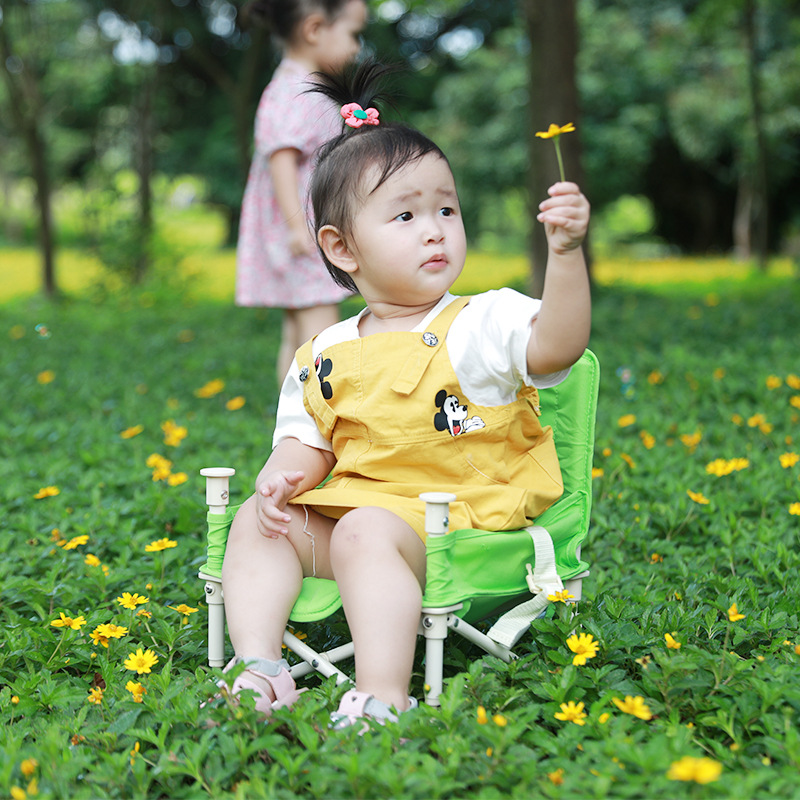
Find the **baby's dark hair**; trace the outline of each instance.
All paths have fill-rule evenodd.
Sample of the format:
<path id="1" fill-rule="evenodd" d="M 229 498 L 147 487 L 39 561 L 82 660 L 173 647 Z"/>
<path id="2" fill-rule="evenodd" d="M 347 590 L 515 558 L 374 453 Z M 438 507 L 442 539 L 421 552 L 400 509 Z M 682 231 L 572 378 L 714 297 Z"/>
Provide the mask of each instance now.
<path id="1" fill-rule="evenodd" d="M 350 237 L 356 212 L 360 205 L 389 178 L 405 166 L 433 153 L 447 162 L 446 156 L 437 145 L 421 132 L 404 124 L 381 119 L 378 125 L 363 125 L 355 130 L 343 125 L 343 133 L 324 144 L 320 150 L 311 181 L 310 194 L 316 235 L 325 224 L 336 228 L 346 241 Z M 393 69 L 372 60 L 367 60 L 336 75 L 315 74 L 316 80 L 312 89 L 329 97 L 340 107 L 349 103 L 357 103 L 364 109 L 378 106 L 383 98 L 380 86 Z M 352 291 L 358 291 L 351 276 L 331 263 L 320 249 L 326 268 L 337 284 Z M 374 185 L 364 186 L 367 172 L 374 173 Z"/>
<path id="2" fill-rule="evenodd" d="M 333 20 L 350 0 L 252 0 L 243 5 L 239 12 L 240 26 L 245 29 L 252 27 L 265 29 L 271 32 L 283 43 L 289 42 L 298 26 L 305 18 L 315 12 L 322 12 L 328 20 Z"/>

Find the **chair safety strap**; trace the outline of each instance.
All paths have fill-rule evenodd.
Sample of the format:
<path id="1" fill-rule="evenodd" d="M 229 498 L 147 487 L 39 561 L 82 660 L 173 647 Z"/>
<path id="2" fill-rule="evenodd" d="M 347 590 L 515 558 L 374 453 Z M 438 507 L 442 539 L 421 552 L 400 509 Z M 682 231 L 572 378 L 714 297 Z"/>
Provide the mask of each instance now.
<path id="1" fill-rule="evenodd" d="M 532 537 L 535 557 L 533 569 L 530 564 L 526 564 L 528 585 L 534 597 L 510 610 L 500 617 L 489 631 L 487 635 L 496 642 L 509 648 L 513 647 L 529 628 L 532 621 L 543 613 L 549 602 L 547 596 L 563 590 L 563 584 L 556 570 L 555 554 L 552 539 L 547 530 L 540 526 L 530 526 L 526 528 Z"/>

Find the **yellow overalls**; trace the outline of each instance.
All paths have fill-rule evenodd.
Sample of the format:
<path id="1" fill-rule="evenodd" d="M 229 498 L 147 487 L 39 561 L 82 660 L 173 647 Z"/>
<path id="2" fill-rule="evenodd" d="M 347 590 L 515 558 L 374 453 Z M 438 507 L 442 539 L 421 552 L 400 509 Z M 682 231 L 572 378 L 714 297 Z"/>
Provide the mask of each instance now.
<path id="1" fill-rule="evenodd" d="M 524 385 L 512 403 L 496 407 L 477 406 L 464 396 L 444 345 L 450 324 L 470 299 L 461 297 L 446 307 L 424 332 L 384 332 L 333 345 L 314 360 L 311 341 L 302 347 L 296 356 L 304 387 L 304 405 L 314 418 L 323 436 L 331 442 L 336 461 L 328 483 L 295 497 L 291 502 L 309 505 L 328 517 L 339 518 L 355 507 L 375 506 L 389 509 L 409 523 L 424 541 L 424 504 L 417 497 L 423 491 L 448 491 L 458 495 L 450 510 L 450 529 L 511 530 L 522 528 L 559 498 L 564 488 L 550 429 L 540 426 L 538 391 Z"/>

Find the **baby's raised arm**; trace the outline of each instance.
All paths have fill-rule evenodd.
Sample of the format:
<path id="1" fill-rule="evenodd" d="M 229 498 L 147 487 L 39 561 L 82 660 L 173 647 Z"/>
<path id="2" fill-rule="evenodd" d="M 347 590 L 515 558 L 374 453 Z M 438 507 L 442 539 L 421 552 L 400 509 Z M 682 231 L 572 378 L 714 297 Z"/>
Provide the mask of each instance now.
<path id="1" fill-rule="evenodd" d="M 258 528 L 261 535 L 273 538 L 288 534 L 289 515 L 285 513 L 286 504 L 292 497 L 316 486 L 327 476 L 335 461 L 333 454 L 304 444 L 297 439 L 285 438 L 277 445 L 256 479 L 257 514 Z"/>
<path id="2" fill-rule="evenodd" d="M 588 343 L 591 319 L 591 302 L 588 275 L 582 248 L 590 217 L 590 205 L 575 183 L 563 182 L 550 187 L 549 198 L 541 203 L 537 219 L 544 223 L 548 241 L 548 259 L 540 312 L 533 324 L 527 351 L 528 371 L 532 374 L 549 374 L 569 367 L 581 356 Z"/>

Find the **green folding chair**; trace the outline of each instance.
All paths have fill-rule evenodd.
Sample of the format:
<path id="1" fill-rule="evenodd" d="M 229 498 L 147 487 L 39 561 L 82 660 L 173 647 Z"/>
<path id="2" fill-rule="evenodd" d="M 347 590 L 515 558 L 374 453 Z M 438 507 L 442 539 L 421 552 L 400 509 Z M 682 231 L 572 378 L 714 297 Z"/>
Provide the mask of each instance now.
<path id="1" fill-rule="evenodd" d="M 432 491 L 420 497 L 426 503 L 427 577 L 419 633 L 425 638 L 425 703 L 437 707 L 443 685 L 443 645 L 451 630 L 507 662 L 516 656 L 511 649 L 530 628 L 531 621 L 546 612 L 548 596 L 565 589 L 576 603 L 581 597 L 583 579 L 589 575 L 587 563 L 581 559 L 581 545 L 590 527 L 592 466 L 600 364 L 588 349 L 573 367 L 568 378 L 556 387 L 540 390 L 541 423 L 552 427 L 564 483 L 564 495 L 527 528 L 517 531 L 489 532 L 469 529 L 449 531 L 447 525 L 448 505 L 456 496 Z M 207 561 L 200 570 L 208 605 L 208 662 L 213 668 L 225 665 L 225 627 L 221 573 L 228 531 L 238 507 L 229 506 L 229 480 L 236 472 L 230 468 L 208 468 L 200 471 L 206 478 L 208 525 Z M 351 679 L 335 665 L 354 654 L 352 642 L 320 653 L 286 629 L 283 642 L 301 661 L 289 669 L 295 679 L 315 671 L 340 683 Z M 307 577 L 289 619 L 293 623 L 323 621 L 343 605 L 334 581 Z M 496 616 L 493 626 L 484 634 L 472 624 Z"/>

